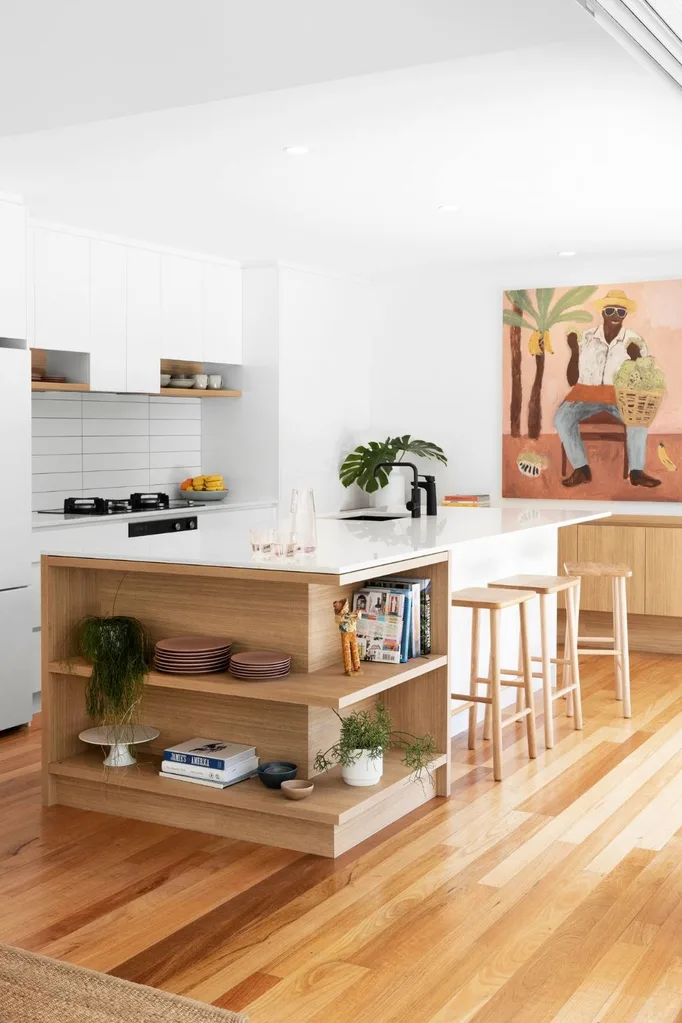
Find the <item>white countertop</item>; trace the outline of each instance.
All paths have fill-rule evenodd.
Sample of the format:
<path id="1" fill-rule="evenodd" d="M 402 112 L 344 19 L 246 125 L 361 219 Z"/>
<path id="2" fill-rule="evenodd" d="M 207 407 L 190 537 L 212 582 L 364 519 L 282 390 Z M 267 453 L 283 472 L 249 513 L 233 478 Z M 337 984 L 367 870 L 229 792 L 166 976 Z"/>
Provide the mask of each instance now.
<path id="1" fill-rule="evenodd" d="M 539 509 L 530 504 L 524 506 L 476 509 L 439 509 L 439 516 L 374 522 L 318 518 L 318 547 L 315 555 L 292 559 L 256 560 L 251 553 L 247 529 L 229 527 L 229 517 L 208 516 L 200 522 L 197 532 L 105 541 L 101 532 L 97 534 L 97 548 L 79 556 L 119 560 L 132 560 L 299 572 L 312 572 L 337 575 L 364 570 L 421 555 L 428 555 L 449 550 L 459 545 L 516 534 L 528 530 L 566 526 L 606 517 L 610 513 L 572 507 L 548 509 Z"/>
<path id="2" fill-rule="evenodd" d="M 33 512 L 31 522 L 32 530 L 37 530 L 123 523 L 133 520 L 138 521 L 168 517 L 175 517 L 220 512 L 266 508 L 272 508 L 276 503 L 272 501 L 258 502 L 231 502 L 227 500 L 220 502 L 209 502 L 200 507 L 192 505 L 156 511 L 118 514 L 108 516 L 90 515 L 77 516 L 68 518 L 60 514 L 50 514 Z"/>

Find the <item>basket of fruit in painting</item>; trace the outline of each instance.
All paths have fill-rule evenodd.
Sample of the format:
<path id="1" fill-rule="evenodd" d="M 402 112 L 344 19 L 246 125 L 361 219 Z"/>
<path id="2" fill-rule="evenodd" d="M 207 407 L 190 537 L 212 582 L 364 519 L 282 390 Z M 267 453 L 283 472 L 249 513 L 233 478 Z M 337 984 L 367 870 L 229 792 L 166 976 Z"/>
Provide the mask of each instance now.
<path id="1" fill-rule="evenodd" d="M 650 356 L 624 362 L 614 377 L 616 400 L 621 418 L 626 426 L 639 427 L 648 427 L 652 424 L 665 393 L 665 380 L 662 371 L 656 367 L 654 358 Z"/>

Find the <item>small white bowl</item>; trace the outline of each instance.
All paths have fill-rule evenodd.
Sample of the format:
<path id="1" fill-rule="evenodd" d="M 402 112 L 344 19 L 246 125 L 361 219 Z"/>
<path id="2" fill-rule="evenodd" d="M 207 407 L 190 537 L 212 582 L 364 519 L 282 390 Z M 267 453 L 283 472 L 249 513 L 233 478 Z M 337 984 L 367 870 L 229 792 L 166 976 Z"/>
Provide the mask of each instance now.
<path id="1" fill-rule="evenodd" d="M 171 379 L 171 374 L 160 374 L 160 386 L 164 388 L 168 386 Z"/>

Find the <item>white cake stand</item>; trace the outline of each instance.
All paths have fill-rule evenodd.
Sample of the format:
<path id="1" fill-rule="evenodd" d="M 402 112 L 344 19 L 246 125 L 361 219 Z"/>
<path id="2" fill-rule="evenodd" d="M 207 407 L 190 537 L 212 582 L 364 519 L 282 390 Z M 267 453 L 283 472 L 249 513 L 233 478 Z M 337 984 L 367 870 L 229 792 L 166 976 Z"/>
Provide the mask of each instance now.
<path id="1" fill-rule="evenodd" d="M 86 743 L 96 745 L 110 747 L 108 754 L 104 760 L 104 766 L 111 767 L 124 767 L 133 765 L 137 762 L 129 750 L 129 746 L 151 741 L 160 735 L 159 730 L 151 726 L 137 724 L 118 727 L 114 726 L 98 727 L 85 730 L 79 734 L 79 738 Z"/>

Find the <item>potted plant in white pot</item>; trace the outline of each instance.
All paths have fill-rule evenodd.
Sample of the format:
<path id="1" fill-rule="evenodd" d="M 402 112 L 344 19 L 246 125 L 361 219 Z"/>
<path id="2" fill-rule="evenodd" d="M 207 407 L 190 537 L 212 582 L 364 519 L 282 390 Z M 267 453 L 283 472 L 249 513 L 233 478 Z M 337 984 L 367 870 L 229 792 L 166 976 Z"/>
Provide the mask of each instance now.
<path id="1" fill-rule="evenodd" d="M 401 462 L 407 453 L 422 458 L 437 460 L 445 465 L 447 460 L 442 448 L 433 443 L 414 438 L 410 434 L 397 437 L 389 437 L 383 442 L 371 441 L 366 445 L 360 445 L 346 456 L 339 471 L 340 482 L 347 488 L 355 483 L 368 494 L 373 505 L 404 511 L 406 502 L 405 497 L 405 477 L 401 472 L 394 473 L 390 467 L 376 468 L 381 462 Z"/>
<path id="2" fill-rule="evenodd" d="M 324 772 L 339 764 L 343 780 L 350 786 L 372 786 L 379 782 L 383 773 L 383 755 L 391 749 L 401 749 L 403 753 L 402 762 L 414 772 L 415 779 L 421 779 L 424 772 L 430 773 L 429 768 L 436 755 L 435 741 L 433 735 L 418 736 L 394 729 L 393 721 L 383 704 L 377 702 L 374 711 L 362 710 L 343 717 L 335 711 L 341 723 L 340 739 L 326 751 L 317 753 L 314 766 L 317 772 Z"/>

